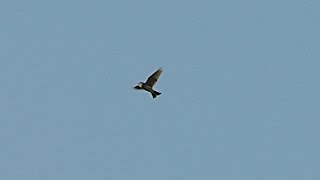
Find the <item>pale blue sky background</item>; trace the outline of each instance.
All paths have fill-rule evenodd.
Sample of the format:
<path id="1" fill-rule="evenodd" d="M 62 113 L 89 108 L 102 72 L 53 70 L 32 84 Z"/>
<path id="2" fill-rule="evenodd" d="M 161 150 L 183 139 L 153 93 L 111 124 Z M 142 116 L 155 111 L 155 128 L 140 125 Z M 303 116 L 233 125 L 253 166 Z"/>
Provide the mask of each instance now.
<path id="1" fill-rule="evenodd" d="M 159 1 L 137 0 L 106 1 L 102 0 L 31 0 L 27 1 L 1 0 L 0 8 L 0 180 L 102 180 L 214 180 L 320 180 L 320 94 L 319 72 L 320 62 L 320 0 L 202 0 L 163 0 Z M 164 94 L 153 100 L 150 94 L 132 90 L 133 86 L 139 81 L 143 81 L 161 65 L 165 71 L 155 88 Z"/>

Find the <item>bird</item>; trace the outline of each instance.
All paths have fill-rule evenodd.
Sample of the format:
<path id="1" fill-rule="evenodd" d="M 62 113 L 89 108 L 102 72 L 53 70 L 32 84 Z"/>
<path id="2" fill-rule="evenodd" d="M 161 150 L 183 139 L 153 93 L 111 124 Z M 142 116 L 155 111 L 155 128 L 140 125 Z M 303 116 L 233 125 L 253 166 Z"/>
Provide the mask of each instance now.
<path id="1" fill-rule="evenodd" d="M 156 71 L 149 77 L 145 83 L 144 82 L 140 82 L 133 88 L 139 90 L 144 90 L 150 92 L 153 98 L 155 98 L 162 93 L 156 91 L 156 90 L 153 89 L 154 84 L 155 85 L 159 78 L 163 70 L 161 67 Z"/>

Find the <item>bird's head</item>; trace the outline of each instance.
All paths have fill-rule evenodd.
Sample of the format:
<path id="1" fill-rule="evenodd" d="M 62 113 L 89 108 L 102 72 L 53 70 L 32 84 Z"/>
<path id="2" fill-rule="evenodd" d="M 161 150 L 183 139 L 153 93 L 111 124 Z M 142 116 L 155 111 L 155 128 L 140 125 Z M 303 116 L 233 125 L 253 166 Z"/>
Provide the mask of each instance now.
<path id="1" fill-rule="evenodd" d="M 134 88 L 135 89 L 142 89 L 142 87 L 144 83 L 142 82 L 138 83 Z"/>

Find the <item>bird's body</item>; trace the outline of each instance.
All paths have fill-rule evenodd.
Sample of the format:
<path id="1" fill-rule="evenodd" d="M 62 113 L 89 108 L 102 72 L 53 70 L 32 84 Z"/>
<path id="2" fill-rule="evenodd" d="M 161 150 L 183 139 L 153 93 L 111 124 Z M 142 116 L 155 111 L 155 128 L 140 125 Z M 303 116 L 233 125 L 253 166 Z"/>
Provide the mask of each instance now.
<path id="1" fill-rule="evenodd" d="M 154 90 L 153 87 L 158 80 L 162 72 L 162 68 L 160 68 L 147 79 L 146 83 L 142 82 L 138 83 L 139 84 L 134 87 L 136 89 L 144 90 L 150 92 L 153 98 L 154 98 L 159 95 L 161 94 L 161 93 Z"/>

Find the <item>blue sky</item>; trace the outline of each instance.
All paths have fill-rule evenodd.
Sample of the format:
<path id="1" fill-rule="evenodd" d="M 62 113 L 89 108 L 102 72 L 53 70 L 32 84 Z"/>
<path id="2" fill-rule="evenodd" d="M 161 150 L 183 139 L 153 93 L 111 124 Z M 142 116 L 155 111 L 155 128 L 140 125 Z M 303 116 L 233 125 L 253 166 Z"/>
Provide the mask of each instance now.
<path id="1" fill-rule="evenodd" d="M 320 2 L 315 0 L 272 0 L 266 1 L 254 0 L 153 1 L 77 0 L 45 1 L 33 0 L 27 1 L 5 0 L 0 3 L 0 180 L 54 180 L 58 179 L 97 180 L 103 179 L 122 180 L 192 180 L 196 179 L 207 180 L 217 179 L 224 180 L 283 180 L 320 179 L 320 138 L 319 82 Z M 150 94 L 131 89 L 136 83 L 143 81 L 160 66 L 165 70 L 155 88 L 163 94 L 153 100 Z"/>

